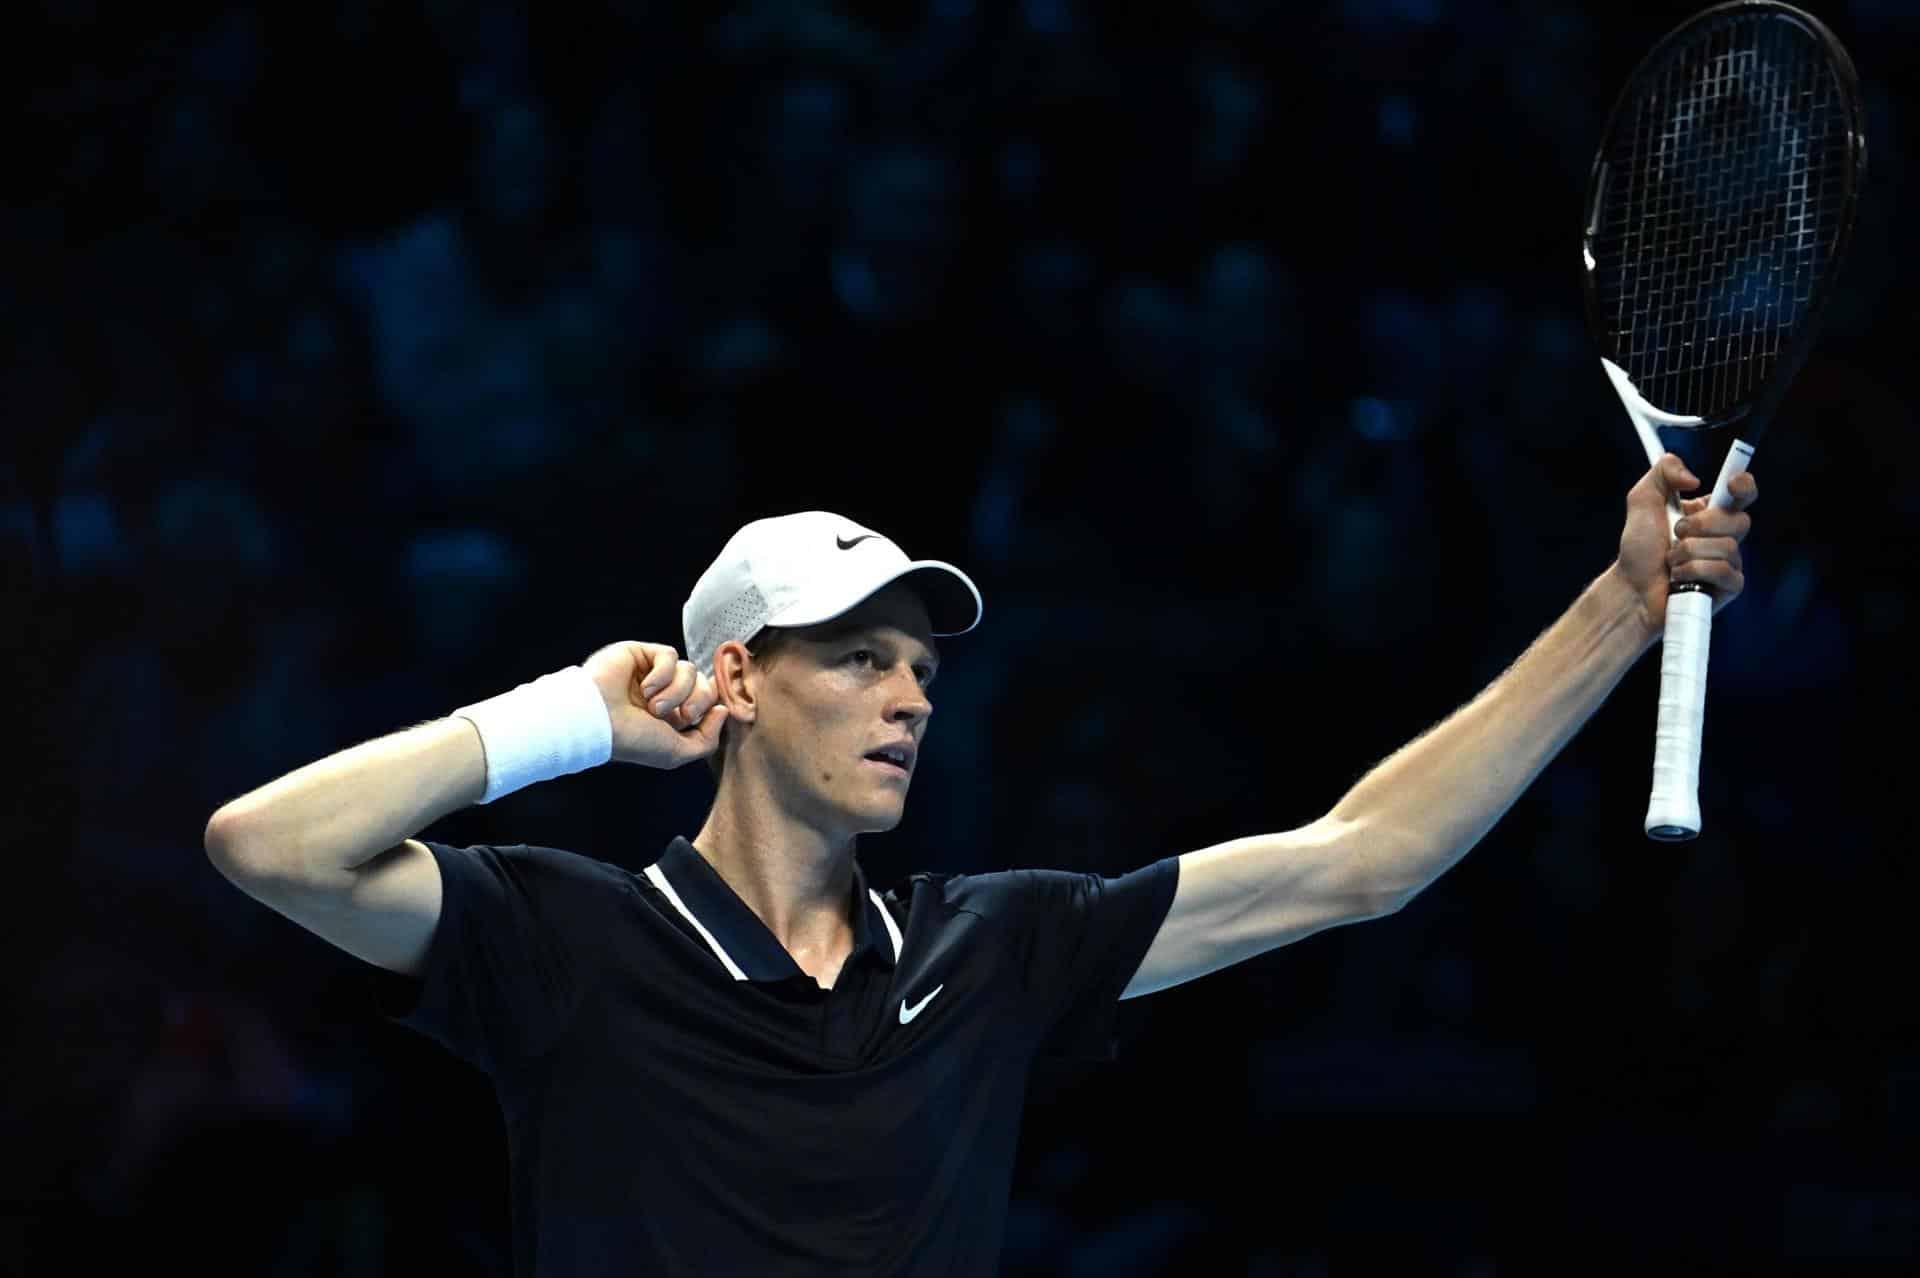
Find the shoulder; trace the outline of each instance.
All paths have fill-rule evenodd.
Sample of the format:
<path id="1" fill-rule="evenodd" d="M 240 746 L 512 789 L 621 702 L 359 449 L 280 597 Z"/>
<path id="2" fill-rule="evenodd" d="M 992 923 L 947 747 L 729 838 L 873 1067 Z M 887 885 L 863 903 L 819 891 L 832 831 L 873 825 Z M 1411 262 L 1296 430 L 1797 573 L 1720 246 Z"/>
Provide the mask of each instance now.
<path id="1" fill-rule="evenodd" d="M 505 885 L 534 890 L 543 888 L 564 891 L 631 893 L 634 889 L 634 875 L 618 866 L 578 853 L 550 846 L 522 844 L 481 844 L 461 846 L 425 841 L 444 870 L 467 877 L 495 880 Z"/>
<path id="2" fill-rule="evenodd" d="M 1179 858 L 1169 856 L 1121 873 L 1043 868 L 1023 868 L 971 874 L 917 873 L 885 895 L 909 905 L 921 894 L 929 894 L 949 908 L 993 918 L 1016 918 L 1095 909 L 1105 900 L 1129 900 L 1145 898 L 1171 898 L 1179 874 Z"/>
<path id="3" fill-rule="evenodd" d="M 954 910 L 996 917 L 1027 910 L 1051 895 L 1068 892 L 1090 880 L 1097 883 L 1100 876 L 1056 869 L 1010 869 L 1001 871 L 966 873 L 921 872 L 912 874 L 883 894 L 887 901 L 909 907 L 924 898 Z"/>
<path id="4" fill-rule="evenodd" d="M 1005 872 L 992 874 L 965 874 L 934 872 L 915 872 L 881 893 L 887 902 L 910 906 L 922 899 L 957 907 L 982 903 L 1004 893 L 1009 885 L 997 882 Z"/>

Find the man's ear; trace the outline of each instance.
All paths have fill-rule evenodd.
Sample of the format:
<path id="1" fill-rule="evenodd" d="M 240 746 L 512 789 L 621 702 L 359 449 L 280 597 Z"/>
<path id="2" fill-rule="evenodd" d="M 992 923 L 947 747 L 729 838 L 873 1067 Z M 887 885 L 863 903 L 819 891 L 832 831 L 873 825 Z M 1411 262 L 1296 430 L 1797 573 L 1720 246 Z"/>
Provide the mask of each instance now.
<path id="1" fill-rule="evenodd" d="M 747 677 L 747 671 L 752 662 L 752 657 L 743 644 L 736 641 L 726 641 L 716 650 L 712 677 L 718 697 L 728 706 L 728 721 L 733 722 L 753 722 L 756 712 L 754 694 Z"/>

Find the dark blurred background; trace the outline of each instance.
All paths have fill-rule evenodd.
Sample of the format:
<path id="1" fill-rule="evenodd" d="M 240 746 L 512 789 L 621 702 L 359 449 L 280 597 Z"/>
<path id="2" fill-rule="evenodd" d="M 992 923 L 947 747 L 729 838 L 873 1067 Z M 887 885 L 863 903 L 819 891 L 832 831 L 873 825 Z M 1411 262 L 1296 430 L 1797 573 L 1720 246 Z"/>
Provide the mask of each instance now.
<path id="1" fill-rule="evenodd" d="M 991 3 L 520 6 L 459 0 L 126 6 L 50 0 L 9 9 L 0 550 L 5 555 L 7 1024 L 0 1258 L 26 1273 L 108 1272 L 119 1262 L 260 1275 L 506 1274 L 505 1134 L 485 1078 L 373 1012 L 347 958 L 229 886 L 200 847 L 215 807 L 299 765 L 539 676 L 620 637 L 674 642 L 690 584 L 741 521 L 796 509 L 834 509 L 973 573 L 988 604 L 982 628 L 948 644 L 927 761 L 902 828 L 861 847 L 871 878 L 1031 866 L 1120 873 L 1167 854 L 1311 820 L 1374 763 L 1495 677 L 1610 559 L 1643 457 L 1585 333 L 1575 235 L 1589 158 L 1616 90 L 1644 49 L 1694 6 L 1350 0 L 1315 5 Z M 1746 593 L 1715 627 L 1697 842 L 1665 847 L 1644 838 L 1658 664 L 1649 656 L 1473 854 L 1406 909 L 1123 1006 L 1118 1063 L 1043 1068 L 1029 1108 L 1004 1261 L 1008 1275 L 1436 1273 L 1891 1267 L 1920 1253 L 1920 1038 L 1911 999 L 1914 475 L 1910 162 L 1920 8 L 1859 0 L 1818 6 L 1857 57 L 1870 106 L 1871 186 L 1825 335 L 1762 449 Z M 458 813 L 422 833 L 445 841 L 560 845 L 637 870 L 705 814 L 706 769 L 600 768 Z M 1725 440 L 1680 446 L 1711 477 Z"/>

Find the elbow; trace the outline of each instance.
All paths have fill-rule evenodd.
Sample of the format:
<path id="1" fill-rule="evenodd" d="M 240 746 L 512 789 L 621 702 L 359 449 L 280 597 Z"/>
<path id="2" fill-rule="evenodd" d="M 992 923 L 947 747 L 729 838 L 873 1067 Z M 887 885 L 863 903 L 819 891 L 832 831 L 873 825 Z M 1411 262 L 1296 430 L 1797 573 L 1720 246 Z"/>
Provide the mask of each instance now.
<path id="1" fill-rule="evenodd" d="M 1433 882 L 1432 868 L 1441 862 L 1437 847 L 1425 831 L 1392 824 L 1377 818 L 1329 818 L 1322 819 L 1330 823 L 1335 837 L 1346 846 L 1341 860 L 1355 868 L 1356 894 L 1368 919 L 1383 918 L 1399 912 Z"/>
<path id="2" fill-rule="evenodd" d="M 209 822 L 203 835 L 203 848 L 211 864 L 226 881 L 243 893 L 257 900 L 267 900 L 266 893 L 285 882 L 286 867 L 283 861 L 269 856 L 255 834 L 239 825 L 231 816 L 217 813 Z"/>
<path id="3" fill-rule="evenodd" d="M 1415 893 L 1409 892 L 1377 892 L 1372 895 L 1365 919 L 1370 920 L 1385 918 L 1399 912 L 1412 900 Z"/>
<path id="4" fill-rule="evenodd" d="M 1376 879 L 1369 884 L 1370 890 L 1366 895 L 1370 918 L 1383 918 L 1400 912 L 1429 885 L 1430 881 L 1409 882 L 1404 879 Z"/>
<path id="5" fill-rule="evenodd" d="M 1401 910 L 1424 885 L 1409 888 L 1395 878 L 1392 871 L 1406 862 L 1407 857 L 1386 845 L 1377 822 L 1371 823 L 1330 813 L 1308 827 L 1316 832 L 1315 839 L 1331 850 L 1330 860 L 1341 868 L 1342 895 L 1347 907 L 1346 921 L 1356 922 L 1384 918 Z"/>
<path id="6" fill-rule="evenodd" d="M 203 848 L 210 861 L 228 878 L 233 879 L 245 874 L 252 859 L 246 837 L 242 832 L 236 819 L 223 808 L 210 818 L 203 835 Z"/>
<path id="7" fill-rule="evenodd" d="M 203 835 L 203 847 L 209 858 L 217 863 L 229 855 L 233 843 L 232 824 L 224 809 L 213 814 L 206 825 Z"/>

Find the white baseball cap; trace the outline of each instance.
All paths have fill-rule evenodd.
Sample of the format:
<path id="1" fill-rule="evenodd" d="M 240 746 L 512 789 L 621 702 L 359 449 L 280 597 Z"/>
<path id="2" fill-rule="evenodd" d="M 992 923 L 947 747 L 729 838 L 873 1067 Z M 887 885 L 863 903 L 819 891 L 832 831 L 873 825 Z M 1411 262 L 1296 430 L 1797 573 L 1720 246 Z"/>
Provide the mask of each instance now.
<path id="1" fill-rule="evenodd" d="M 978 589 L 962 571 L 940 560 L 911 560 L 893 540 L 842 516 L 823 511 L 807 511 L 753 521 L 739 529 L 697 581 L 682 610 L 687 659 L 703 674 L 711 675 L 717 647 L 730 640 L 746 642 L 766 626 L 797 627 L 818 624 L 842 615 L 890 583 L 910 576 L 928 610 L 935 636 L 964 634 L 978 624 L 984 609 Z"/>

